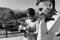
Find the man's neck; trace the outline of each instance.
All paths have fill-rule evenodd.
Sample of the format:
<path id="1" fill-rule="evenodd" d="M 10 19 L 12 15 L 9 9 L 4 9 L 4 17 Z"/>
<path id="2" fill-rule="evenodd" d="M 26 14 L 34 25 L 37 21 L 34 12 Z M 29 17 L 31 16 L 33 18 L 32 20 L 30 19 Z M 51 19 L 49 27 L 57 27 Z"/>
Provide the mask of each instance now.
<path id="1" fill-rule="evenodd" d="M 53 11 L 51 11 L 45 16 L 49 18 L 50 18 L 55 15 L 56 15 L 57 12 Z"/>
<path id="2" fill-rule="evenodd" d="M 50 12 L 45 18 L 45 23 L 51 20 L 53 20 L 55 19 L 51 17 L 58 14 L 55 13 L 57 12 Z"/>

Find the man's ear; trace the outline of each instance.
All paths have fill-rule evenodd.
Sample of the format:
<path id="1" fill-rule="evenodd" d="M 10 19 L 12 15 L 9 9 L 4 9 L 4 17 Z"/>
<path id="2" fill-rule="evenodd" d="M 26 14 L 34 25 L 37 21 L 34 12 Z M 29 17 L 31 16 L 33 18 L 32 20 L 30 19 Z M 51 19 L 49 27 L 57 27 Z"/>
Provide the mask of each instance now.
<path id="1" fill-rule="evenodd" d="M 49 3 L 49 9 L 52 9 L 53 7 L 52 3 Z"/>

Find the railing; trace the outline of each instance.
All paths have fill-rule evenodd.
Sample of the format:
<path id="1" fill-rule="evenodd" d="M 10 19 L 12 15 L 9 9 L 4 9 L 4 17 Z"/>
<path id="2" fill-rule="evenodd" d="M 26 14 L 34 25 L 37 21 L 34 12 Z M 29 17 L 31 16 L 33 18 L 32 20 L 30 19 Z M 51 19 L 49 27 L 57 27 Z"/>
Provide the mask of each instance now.
<path id="1" fill-rule="evenodd" d="M 1 33 L 0 35 L 4 35 L 4 37 L 0 37 L 0 38 L 4 38 L 7 37 L 5 38 L 12 37 L 19 36 L 23 36 L 25 34 L 20 32 L 21 31 L 15 31 L 8 33 L 8 30 L 11 29 L 9 30 L 13 29 L 17 29 L 18 28 L 7 28 L 7 27 L 1 30 L 4 30 L 5 33 Z"/>

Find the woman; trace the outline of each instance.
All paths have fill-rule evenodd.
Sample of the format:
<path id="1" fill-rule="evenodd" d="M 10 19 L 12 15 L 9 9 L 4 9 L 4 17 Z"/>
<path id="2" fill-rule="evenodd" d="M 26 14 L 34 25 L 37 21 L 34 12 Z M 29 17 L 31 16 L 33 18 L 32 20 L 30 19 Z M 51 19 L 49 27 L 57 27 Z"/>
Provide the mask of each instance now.
<path id="1" fill-rule="evenodd" d="M 25 39 L 26 38 L 26 40 L 37 40 L 36 37 L 37 39 L 37 32 L 36 25 L 38 22 L 36 18 L 35 17 L 35 10 L 32 8 L 28 8 L 27 10 L 28 14 L 27 12 L 28 17 L 25 21 L 25 22 L 28 26 L 27 27 L 27 32 L 29 33 L 25 34 L 28 36 L 26 37 L 23 39 L 25 40 Z"/>

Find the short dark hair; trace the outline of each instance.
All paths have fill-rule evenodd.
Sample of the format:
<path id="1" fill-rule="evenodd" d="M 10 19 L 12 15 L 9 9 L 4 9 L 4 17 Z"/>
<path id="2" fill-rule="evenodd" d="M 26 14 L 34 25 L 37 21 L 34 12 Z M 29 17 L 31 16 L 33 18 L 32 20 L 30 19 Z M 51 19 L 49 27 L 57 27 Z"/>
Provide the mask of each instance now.
<path id="1" fill-rule="evenodd" d="M 36 5 L 38 6 L 40 2 L 45 1 L 50 1 L 55 9 L 55 0 L 37 0 Z"/>
<path id="2" fill-rule="evenodd" d="M 40 2 L 45 1 L 50 1 L 54 6 L 55 4 L 55 0 L 37 0 L 36 5 L 39 5 Z"/>
<path id="3" fill-rule="evenodd" d="M 35 10 L 32 8 L 28 8 L 27 10 L 29 15 L 31 16 L 35 16 Z"/>

